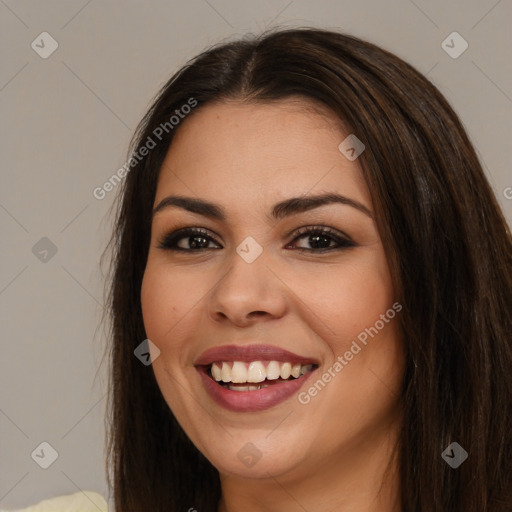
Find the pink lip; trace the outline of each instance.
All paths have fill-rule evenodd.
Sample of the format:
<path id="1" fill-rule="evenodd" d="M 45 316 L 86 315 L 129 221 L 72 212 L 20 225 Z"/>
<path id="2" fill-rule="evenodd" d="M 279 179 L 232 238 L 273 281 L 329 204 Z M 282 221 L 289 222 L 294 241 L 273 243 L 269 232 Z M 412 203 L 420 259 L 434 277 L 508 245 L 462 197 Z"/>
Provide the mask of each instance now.
<path id="1" fill-rule="evenodd" d="M 278 384 L 274 384 L 266 388 L 252 391 L 232 391 L 220 385 L 208 375 L 206 367 L 202 366 L 197 368 L 207 392 L 214 401 L 226 409 L 236 412 L 253 412 L 262 411 L 272 407 L 284 401 L 299 390 L 316 370 L 312 370 L 305 375 L 296 379 Z"/>
<path id="2" fill-rule="evenodd" d="M 303 357 L 286 350 L 271 345 L 255 344 L 242 346 L 236 345 L 226 345 L 209 349 L 202 353 L 194 363 L 197 366 L 205 366 L 210 365 L 214 362 L 226 361 L 235 361 L 248 362 L 262 360 L 273 360 L 281 362 L 289 362 L 293 364 L 318 364 L 317 359 Z"/>
<path id="3" fill-rule="evenodd" d="M 230 361 L 248 362 L 261 360 L 266 361 L 272 360 L 282 362 L 289 362 L 293 364 L 319 364 L 316 359 L 304 357 L 274 346 L 253 344 L 244 346 L 228 345 L 209 349 L 202 353 L 194 363 L 209 396 L 218 404 L 231 411 L 238 412 L 256 412 L 270 408 L 282 402 L 298 391 L 306 382 L 316 369 L 299 378 L 274 384 L 260 390 L 248 391 L 232 391 L 218 384 L 208 373 L 208 368 L 213 362 Z"/>

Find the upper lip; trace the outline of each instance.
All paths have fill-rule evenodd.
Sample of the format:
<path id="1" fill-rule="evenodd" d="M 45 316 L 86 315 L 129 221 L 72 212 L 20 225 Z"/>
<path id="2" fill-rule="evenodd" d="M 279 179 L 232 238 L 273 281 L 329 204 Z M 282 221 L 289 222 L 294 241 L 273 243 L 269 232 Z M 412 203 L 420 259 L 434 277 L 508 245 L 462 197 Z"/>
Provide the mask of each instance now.
<path id="1" fill-rule="evenodd" d="M 232 344 L 230 345 L 225 345 L 208 349 L 199 356 L 194 363 L 195 366 L 206 366 L 218 361 L 235 361 L 248 362 L 262 360 L 273 360 L 283 362 L 289 362 L 293 364 L 319 364 L 315 358 L 301 356 L 284 349 L 274 346 L 266 344 L 236 345 Z"/>

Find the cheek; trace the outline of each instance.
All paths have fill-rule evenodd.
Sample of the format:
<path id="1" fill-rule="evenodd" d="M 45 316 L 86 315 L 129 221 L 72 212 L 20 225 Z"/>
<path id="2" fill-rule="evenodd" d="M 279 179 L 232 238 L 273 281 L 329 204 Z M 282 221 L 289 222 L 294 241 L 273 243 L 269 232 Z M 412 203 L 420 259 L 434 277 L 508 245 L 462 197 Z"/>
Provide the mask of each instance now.
<path id="1" fill-rule="evenodd" d="M 160 330 L 159 325 L 164 317 L 163 315 L 164 311 L 167 311 L 169 306 L 172 307 L 168 295 L 163 293 L 165 287 L 161 281 L 156 278 L 156 273 L 152 271 L 152 267 L 148 266 L 145 271 L 143 278 L 141 289 L 141 304 L 144 324 L 147 334 L 150 339 L 156 333 Z"/>
<path id="2" fill-rule="evenodd" d="M 153 362 L 152 366 L 157 382 L 168 405 L 173 412 L 179 415 L 185 407 L 180 397 L 180 387 L 176 381 L 184 382 L 182 374 L 185 356 L 187 319 L 196 300 L 189 301 L 183 290 L 190 289 L 182 286 L 180 273 L 170 272 L 166 265 L 161 265 L 149 258 L 143 278 L 141 289 L 141 301 L 143 321 L 147 337 L 160 349 L 160 356 Z"/>
<path id="3" fill-rule="evenodd" d="M 375 322 L 393 303 L 393 287 L 385 260 L 379 257 L 372 257 L 327 268 L 313 272 L 305 272 L 294 283 L 294 290 L 307 307 L 303 312 L 310 320 L 319 324 L 320 332 L 324 333 L 323 337 L 333 343 L 337 340 L 347 340 Z M 313 315 L 307 313 L 308 308 Z"/>
<path id="4" fill-rule="evenodd" d="M 397 318 L 399 314 L 392 308 L 394 301 L 392 284 L 388 273 L 377 266 L 355 265 L 350 268 L 347 264 L 328 279 L 316 281 L 322 284 L 322 293 L 318 285 L 308 304 L 315 314 L 309 317 L 310 326 L 321 335 L 331 355 L 325 362 L 324 371 L 301 396 L 312 416 L 319 419 L 318 429 L 324 437 L 343 444 L 347 439 L 360 440 L 374 429 L 382 428 L 395 418 L 404 366 L 402 341 L 399 332 Z M 319 453 L 324 449 L 326 454 L 333 447 L 322 444 L 318 448 Z M 380 320 L 385 315 L 387 321 Z"/>
<path id="5" fill-rule="evenodd" d="M 187 306 L 182 293 L 183 287 L 180 282 L 179 275 L 171 274 L 163 268 L 148 261 L 144 275 L 141 288 L 141 304 L 144 324 L 147 336 L 158 345 L 162 344 L 167 340 L 172 338 L 171 334 L 173 327 L 186 314 Z"/>

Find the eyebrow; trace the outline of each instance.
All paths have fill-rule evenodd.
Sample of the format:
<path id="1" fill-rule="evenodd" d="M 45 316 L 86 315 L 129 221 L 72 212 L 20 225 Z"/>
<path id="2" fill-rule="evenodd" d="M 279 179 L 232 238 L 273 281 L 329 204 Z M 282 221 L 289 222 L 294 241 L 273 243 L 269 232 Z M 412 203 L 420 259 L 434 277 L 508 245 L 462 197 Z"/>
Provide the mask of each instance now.
<path id="1" fill-rule="evenodd" d="M 290 198 L 277 203 L 273 207 L 271 211 L 270 219 L 274 221 L 326 205 L 334 203 L 346 205 L 356 209 L 373 219 L 373 214 L 366 206 L 357 201 L 336 193 L 326 193 L 320 195 L 296 197 Z M 184 209 L 190 212 L 205 216 L 216 220 L 225 221 L 227 216 L 223 208 L 211 202 L 201 199 L 183 196 L 167 196 L 159 202 L 152 212 L 153 217 L 159 212 L 166 208 L 174 206 Z"/>

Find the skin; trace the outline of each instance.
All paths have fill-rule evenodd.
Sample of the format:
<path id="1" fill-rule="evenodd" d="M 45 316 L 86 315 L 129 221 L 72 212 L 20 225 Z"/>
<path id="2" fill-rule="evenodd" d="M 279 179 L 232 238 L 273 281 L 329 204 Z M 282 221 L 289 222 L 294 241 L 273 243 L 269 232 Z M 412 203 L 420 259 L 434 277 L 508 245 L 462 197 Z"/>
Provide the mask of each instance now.
<path id="1" fill-rule="evenodd" d="M 401 420 L 399 398 L 404 366 L 403 347 L 396 318 L 388 322 L 308 404 L 300 403 L 296 394 L 277 406 L 260 412 L 244 413 L 227 411 L 210 399 L 192 362 L 206 349 L 226 344 L 267 343 L 319 361 L 318 377 L 349 349 L 358 334 L 374 324 L 396 301 L 386 256 L 373 218 L 348 205 L 332 203 L 272 222 L 268 216 L 274 204 L 287 198 L 331 192 L 339 193 L 372 209 L 372 203 L 358 160 L 349 161 L 337 148 L 348 134 L 330 111 L 301 98 L 269 103 L 244 103 L 232 100 L 203 107 L 181 123 L 161 169 L 154 206 L 168 195 L 185 195 L 214 202 L 226 211 L 226 220 L 219 221 L 173 206 L 160 210 L 153 218 L 151 242 L 141 293 L 143 315 L 147 336 L 161 350 L 152 367 L 164 398 L 188 436 L 220 472 L 223 494 L 219 512 L 293 511 L 398 512 L 397 497 L 399 493 L 396 460 L 391 458 Z M 157 247 L 167 233 L 185 227 L 205 228 L 212 235 L 205 251 L 179 253 Z M 322 224 L 349 236 L 356 246 L 320 253 L 307 234 L 297 238 L 296 229 Z M 250 265 L 234 250 L 249 235 L 261 245 L 263 253 Z M 247 468 L 236 455 L 250 441 L 262 454 L 257 463 Z M 179 246 L 190 248 L 190 238 L 186 234 Z M 307 392 L 317 376 L 300 389 Z M 327 239 L 326 245 L 336 246 L 335 240 Z M 299 248 L 313 248 L 312 252 L 299 252 Z"/>

